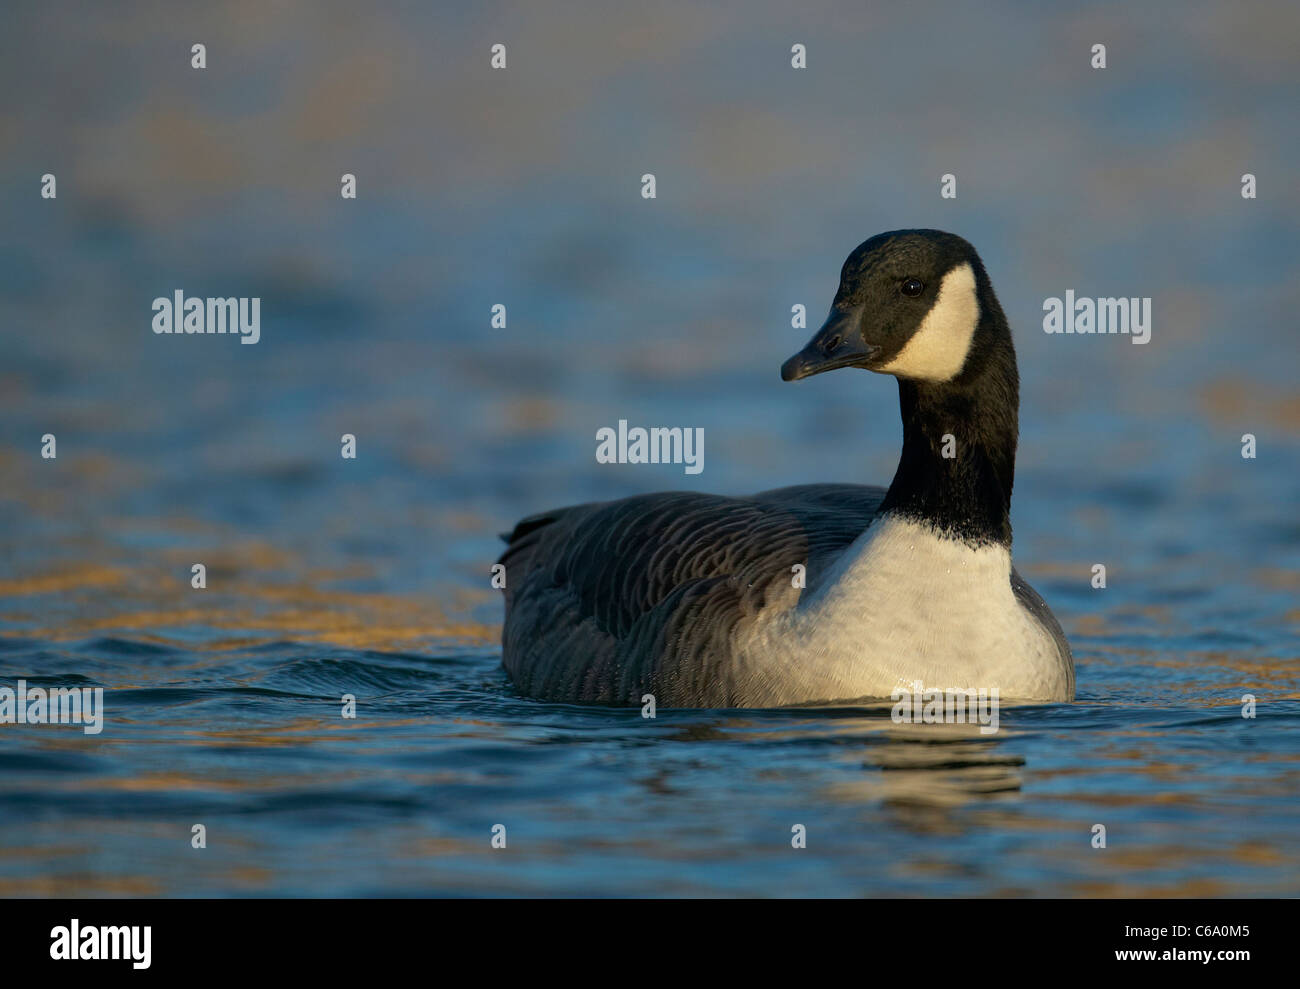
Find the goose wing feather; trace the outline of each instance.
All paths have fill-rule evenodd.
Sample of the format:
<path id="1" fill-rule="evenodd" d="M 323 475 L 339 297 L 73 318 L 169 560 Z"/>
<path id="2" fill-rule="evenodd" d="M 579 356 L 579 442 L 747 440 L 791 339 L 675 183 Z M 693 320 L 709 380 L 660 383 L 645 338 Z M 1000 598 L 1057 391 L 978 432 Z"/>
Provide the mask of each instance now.
<path id="1" fill-rule="evenodd" d="M 767 606 L 790 607 L 799 596 L 791 581 L 793 565 L 802 563 L 812 572 L 855 540 L 876 516 L 885 489 L 849 484 L 815 484 L 771 490 L 745 499 L 684 492 L 655 494 L 576 506 L 530 516 L 516 524 L 500 561 L 506 566 L 506 620 L 503 632 L 504 665 L 523 694 L 555 701 L 639 704 L 644 693 L 654 694 L 659 705 L 729 706 L 739 680 L 754 672 L 738 669 L 729 646 L 734 628 Z"/>

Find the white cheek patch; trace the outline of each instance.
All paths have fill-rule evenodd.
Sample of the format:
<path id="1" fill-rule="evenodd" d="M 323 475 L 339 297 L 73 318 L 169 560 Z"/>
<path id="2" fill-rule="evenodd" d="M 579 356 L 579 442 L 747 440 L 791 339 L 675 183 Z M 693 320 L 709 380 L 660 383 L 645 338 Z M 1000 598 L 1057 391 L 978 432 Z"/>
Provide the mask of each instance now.
<path id="1" fill-rule="evenodd" d="M 960 372 L 965 362 L 980 313 L 973 270 L 968 262 L 955 268 L 945 275 L 934 303 L 922 322 L 903 348 L 891 361 L 877 370 L 901 377 L 941 382 L 950 380 Z"/>

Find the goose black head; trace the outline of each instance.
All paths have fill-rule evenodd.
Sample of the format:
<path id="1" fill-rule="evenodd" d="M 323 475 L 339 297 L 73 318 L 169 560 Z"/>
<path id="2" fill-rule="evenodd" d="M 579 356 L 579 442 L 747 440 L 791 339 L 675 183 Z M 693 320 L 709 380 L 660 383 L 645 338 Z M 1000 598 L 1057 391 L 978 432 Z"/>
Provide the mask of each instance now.
<path id="1" fill-rule="evenodd" d="M 973 352 L 992 343 L 989 337 L 1009 334 L 978 255 L 967 241 L 948 232 L 921 229 L 884 232 L 862 243 L 847 258 L 828 319 L 803 349 L 784 363 L 781 377 L 788 382 L 842 367 L 858 367 L 918 382 L 947 383 L 971 371 Z"/>

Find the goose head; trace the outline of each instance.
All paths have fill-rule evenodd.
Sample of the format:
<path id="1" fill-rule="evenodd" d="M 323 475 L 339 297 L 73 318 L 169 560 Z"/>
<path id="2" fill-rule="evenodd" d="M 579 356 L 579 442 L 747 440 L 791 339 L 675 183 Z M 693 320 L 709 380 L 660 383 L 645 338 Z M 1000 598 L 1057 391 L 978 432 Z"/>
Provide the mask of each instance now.
<path id="1" fill-rule="evenodd" d="M 903 230 L 879 234 L 858 246 L 843 264 L 839 286 L 826 321 L 807 345 L 782 365 L 782 378 L 788 382 L 842 367 L 857 367 L 893 375 L 904 380 L 942 384 L 972 375 L 981 362 L 976 356 L 1011 338 L 978 255 L 966 239 L 938 230 Z"/>

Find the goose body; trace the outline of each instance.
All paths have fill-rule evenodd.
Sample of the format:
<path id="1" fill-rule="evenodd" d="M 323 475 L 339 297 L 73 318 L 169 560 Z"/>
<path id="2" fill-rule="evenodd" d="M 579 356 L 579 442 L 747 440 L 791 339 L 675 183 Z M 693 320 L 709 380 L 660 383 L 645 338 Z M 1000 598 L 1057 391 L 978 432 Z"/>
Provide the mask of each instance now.
<path id="1" fill-rule="evenodd" d="M 978 256 L 966 240 L 938 231 L 916 230 L 877 235 L 848 256 L 827 324 L 781 370 L 786 381 L 850 365 L 896 376 L 905 436 L 899 468 L 889 488 L 844 484 L 811 484 L 733 498 L 679 491 L 559 509 L 525 518 L 506 538 L 506 613 L 502 662 L 521 693 L 553 701 L 640 705 L 646 693 L 668 707 L 761 707 L 887 696 L 898 687 L 998 689 L 1003 699 L 1072 700 L 1075 678 L 1069 646 L 1046 604 L 1011 566 L 1009 510 L 1017 435 L 1018 379 L 1009 329 Z"/>

